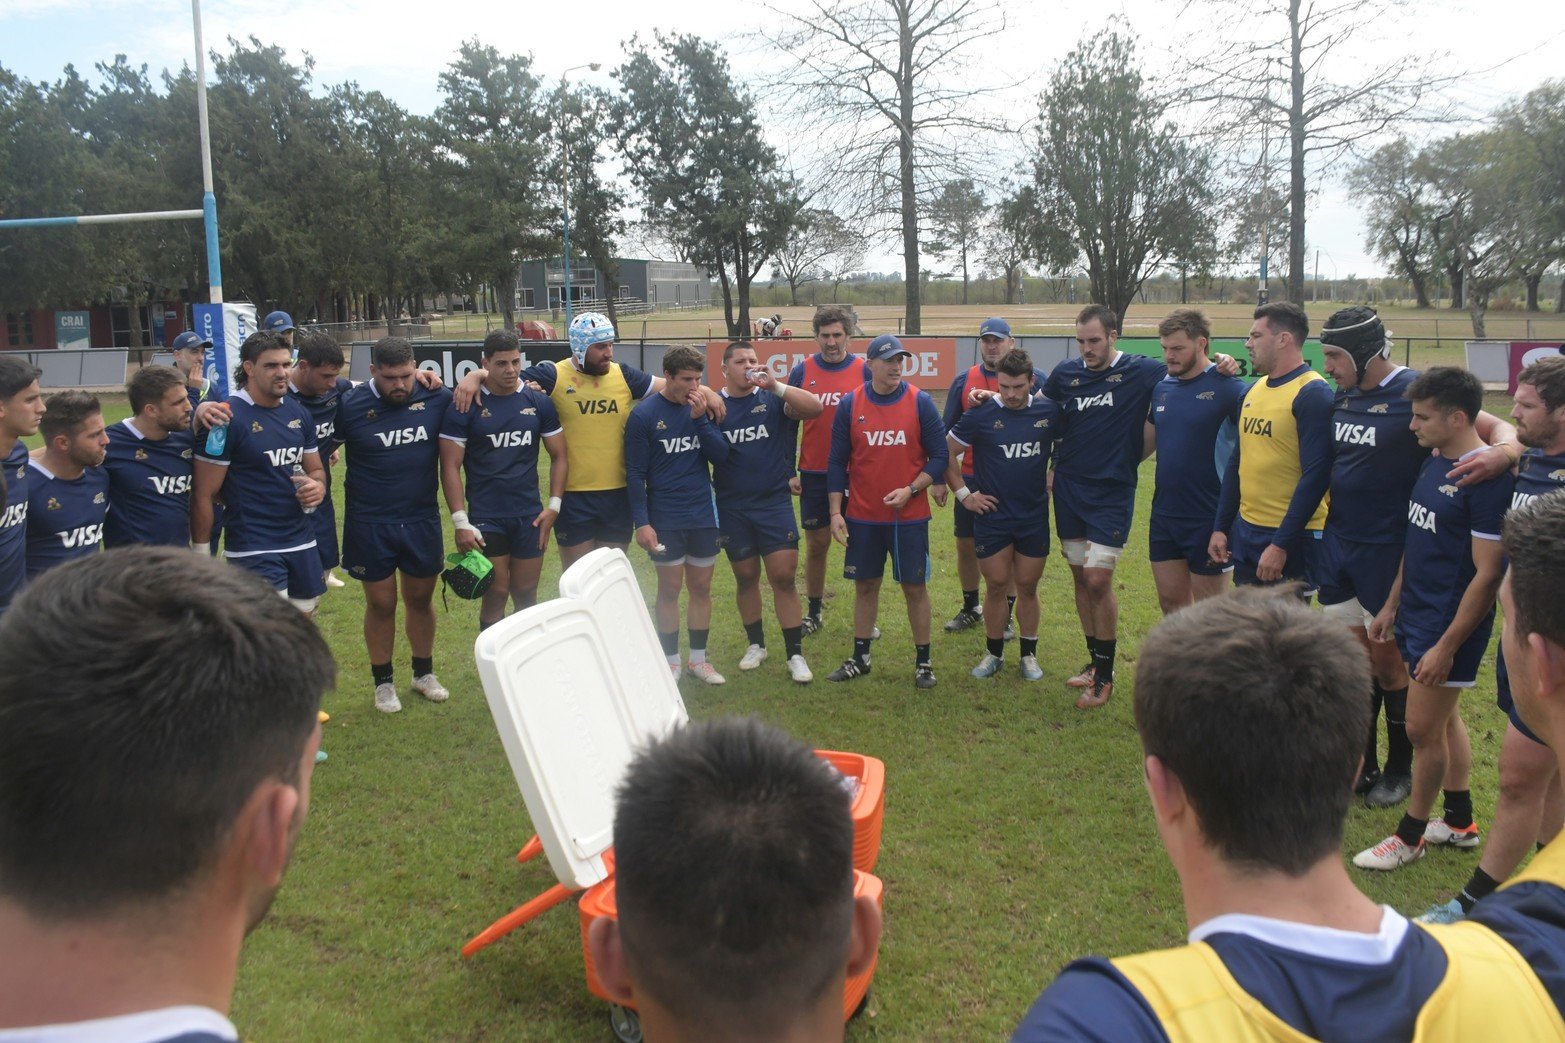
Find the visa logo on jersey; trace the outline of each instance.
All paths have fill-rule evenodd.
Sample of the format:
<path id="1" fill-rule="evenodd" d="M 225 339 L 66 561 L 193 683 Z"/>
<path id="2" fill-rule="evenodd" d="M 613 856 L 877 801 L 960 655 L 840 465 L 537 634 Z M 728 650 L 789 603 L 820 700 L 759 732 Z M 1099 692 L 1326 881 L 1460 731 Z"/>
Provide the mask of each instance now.
<path id="1" fill-rule="evenodd" d="M 588 400 L 577 400 L 576 404 L 581 415 L 608 414 L 618 414 L 619 408 L 617 400 L 611 399 L 592 399 Z"/>
<path id="2" fill-rule="evenodd" d="M 845 392 L 837 391 L 820 393 L 818 396 L 826 408 L 834 408 L 839 404 Z"/>
<path id="3" fill-rule="evenodd" d="M 751 442 L 769 438 L 769 430 L 763 426 L 752 426 L 725 432 L 730 443 L 735 444 L 742 442 Z"/>
<path id="4" fill-rule="evenodd" d="M 1409 502 L 1408 520 L 1410 524 L 1432 533 L 1436 533 L 1436 517 L 1433 511 L 1415 502 Z"/>
<path id="5" fill-rule="evenodd" d="M 518 448 L 528 446 L 533 443 L 532 431 L 520 432 L 512 431 L 493 433 L 488 436 L 492 446 L 496 448 Z"/>
<path id="6" fill-rule="evenodd" d="M 1030 458 L 1041 455 L 1042 447 L 1040 442 L 1022 443 L 1007 444 L 1003 446 L 1004 454 L 1008 459 Z"/>
<path id="7" fill-rule="evenodd" d="M 96 545 L 102 540 L 103 522 L 98 524 L 78 527 L 67 532 L 58 533 L 65 548 L 72 549 Z"/>
<path id="8" fill-rule="evenodd" d="M 905 430 L 892 430 L 890 431 L 867 431 L 863 432 L 867 445 L 874 447 L 905 446 L 908 444 Z"/>
<path id="9" fill-rule="evenodd" d="M 1084 411 L 1089 408 L 1100 406 L 1114 406 L 1113 392 L 1109 391 L 1095 396 L 1077 397 L 1074 401 L 1078 411 Z"/>
<path id="10" fill-rule="evenodd" d="M 0 518 L 0 529 L 9 528 L 16 525 L 25 523 L 28 515 L 28 502 L 24 500 L 20 502 L 9 505 Z"/>
<path id="11" fill-rule="evenodd" d="M 1273 424 L 1269 418 L 1248 416 L 1242 418 L 1242 433 L 1268 438 L 1273 437 Z"/>
<path id="12" fill-rule="evenodd" d="M 270 464 L 275 467 L 290 466 L 302 463 L 305 450 L 301 447 L 284 448 L 267 450 L 266 455 Z"/>
<path id="13" fill-rule="evenodd" d="M 329 439 L 334 435 L 335 429 L 335 421 L 327 421 L 317 424 L 316 429 L 316 437 L 318 442 L 323 442 Z"/>
<path id="14" fill-rule="evenodd" d="M 384 447 L 407 445 L 419 442 L 427 442 L 429 438 L 427 430 L 422 427 L 411 427 L 385 432 L 377 432 L 376 435 Z"/>
<path id="15" fill-rule="evenodd" d="M 192 488 L 192 476 L 149 476 L 149 480 L 158 494 L 166 496 L 177 495 L 186 495 L 190 493 Z"/>
<path id="16" fill-rule="evenodd" d="M 1353 445 L 1376 446 L 1376 430 L 1375 426 L 1339 422 L 1334 425 L 1336 441 L 1340 443 Z"/>
<path id="17" fill-rule="evenodd" d="M 695 436 L 683 436 L 679 437 L 660 440 L 665 453 L 669 454 L 697 450 L 699 446 L 699 439 Z"/>

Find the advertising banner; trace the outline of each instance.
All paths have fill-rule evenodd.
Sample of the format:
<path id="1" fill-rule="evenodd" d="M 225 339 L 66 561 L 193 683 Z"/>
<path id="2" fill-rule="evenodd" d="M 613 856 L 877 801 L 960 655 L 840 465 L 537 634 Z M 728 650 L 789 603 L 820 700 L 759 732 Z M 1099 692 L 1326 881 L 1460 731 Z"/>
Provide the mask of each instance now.
<path id="1" fill-rule="evenodd" d="M 232 392 L 232 376 L 239 364 L 239 350 L 244 340 L 259 328 L 254 304 L 226 302 L 221 304 L 197 304 L 193 306 L 194 329 L 205 339 L 211 341 L 205 364 L 208 397 L 221 402 Z"/>
<path id="2" fill-rule="evenodd" d="M 1509 345 L 1509 370 L 1508 393 L 1514 396 L 1517 386 L 1517 376 L 1528 366 L 1543 358 L 1565 354 L 1565 347 L 1558 341 L 1543 342 L 1531 341 L 1512 341 Z"/>
<path id="3" fill-rule="evenodd" d="M 85 349 L 90 348 L 89 312 L 84 310 L 78 311 L 55 311 L 55 319 L 56 349 Z"/>
<path id="4" fill-rule="evenodd" d="M 899 337 L 904 347 L 913 354 L 904 371 L 905 378 L 915 386 L 928 390 L 949 388 L 957 374 L 955 338 L 923 337 Z M 776 380 L 785 381 L 791 369 L 818 350 L 813 340 L 805 338 L 789 339 L 761 339 L 751 342 L 762 366 L 770 370 Z M 707 379 L 714 385 L 721 380 L 722 354 L 729 340 L 707 342 Z M 870 337 L 852 340 L 849 351 L 862 355 L 870 342 Z"/>

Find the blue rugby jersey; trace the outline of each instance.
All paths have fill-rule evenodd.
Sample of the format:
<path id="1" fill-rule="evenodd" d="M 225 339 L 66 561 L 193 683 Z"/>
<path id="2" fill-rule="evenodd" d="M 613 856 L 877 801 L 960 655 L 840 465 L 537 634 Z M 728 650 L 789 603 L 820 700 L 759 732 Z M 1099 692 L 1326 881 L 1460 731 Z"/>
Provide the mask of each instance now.
<path id="1" fill-rule="evenodd" d="M 488 520 L 523 517 L 541 511 L 538 465 L 542 438 L 561 433 L 562 428 L 556 407 L 548 397 L 523 386 L 511 395 L 494 395 L 484 390 L 466 413 L 448 408 L 440 429 L 440 437 L 464 446 L 463 468 L 467 510 L 472 517 Z"/>
<path id="2" fill-rule="evenodd" d="M 947 431 L 953 430 L 960 416 L 969 408 L 967 402 L 970 380 L 976 368 L 982 380 L 984 389 L 998 393 L 998 374 L 980 361 L 978 366 L 965 369 L 959 372 L 948 390 L 941 418 Z M 971 478 L 976 474 L 973 454 L 964 454 L 961 471 L 964 478 Z M 1033 372 L 1032 390 L 1035 394 L 1046 382 L 1047 376 L 1035 368 Z"/>
<path id="3" fill-rule="evenodd" d="M 717 426 L 705 415 L 694 419 L 687 404 L 670 402 L 662 393 L 646 396 L 632 411 L 625 428 L 625 454 L 628 497 L 634 526 L 681 529 L 715 527 L 717 523 L 711 481 L 707 465 L 728 459 L 729 443 Z"/>
<path id="4" fill-rule="evenodd" d="M 1197 376 L 1184 380 L 1169 375 L 1155 386 L 1148 420 L 1156 427 L 1156 468 L 1152 511 L 1159 516 L 1182 519 L 1210 519 L 1216 514 L 1224 471 L 1236 444 L 1240 411 L 1247 386 L 1240 378 L 1221 376 L 1214 363 Z"/>
<path id="5" fill-rule="evenodd" d="M 1401 545 L 1405 535 L 1406 505 L 1423 466 L 1430 456 L 1429 450 L 1420 446 L 1410 427 L 1412 404 L 1403 394 L 1420 374 L 1413 370 L 1398 366 L 1379 386 L 1367 391 L 1354 387 L 1336 397 L 1332 420 L 1334 452 L 1329 490 L 1331 496 L 1325 527 L 1339 537 L 1363 543 Z"/>
<path id="6" fill-rule="evenodd" d="M 1055 468 L 1059 476 L 1113 482 L 1134 488 L 1144 443 L 1144 424 L 1154 390 L 1167 374 L 1166 366 L 1158 360 L 1120 351 L 1110 366 L 1100 371 L 1089 370 L 1081 358 L 1065 359 L 1053 369 L 1044 385 L 1044 394 L 1064 408 L 1063 433 L 1055 447 Z"/>
<path id="7" fill-rule="evenodd" d="M 1060 405 L 1048 399 L 1032 398 L 1019 410 L 1003 408 L 997 396 L 961 414 L 950 434 L 961 446 L 978 448 L 974 480 L 976 491 L 997 497 L 998 503 L 990 512 L 975 516 L 987 524 L 1047 530 L 1048 518 L 1047 471 L 1062 412 Z"/>
<path id="8" fill-rule="evenodd" d="M 1399 632 L 1439 635 L 1448 627 L 1476 570 L 1471 549 L 1473 538 L 1499 540 L 1504 516 L 1511 503 L 1514 480 L 1511 474 L 1461 488 L 1444 476 L 1459 462 L 1437 455 L 1426 459 L 1406 507 L 1404 565 L 1397 626 Z M 1494 609 L 1491 605 L 1485 619 L 1492 619 Z"/>
<path id="9" fill-rule="evenodd" d="M 105 524 L 104 541 L 107 548 L 141 544 L 185 547 L 190 541 L 189 503 L 193 480 L 194 436 L 188 431 L 171 432 L 162 439 L 146 438 L 128 419 L 108 427 L 109 446 L 104 466 L 110 481 L 109 497 L 111 509 Z"/>
<path id="10" fill-rule="evenodd" d="M 1530 448 L 1524 451 L 1519 461 L 1511 503 L 1511 509 L 1518 508 L 1541 496 L 1565 490 L 1565 455 L 1549 456 L 1543 453 L 1541 449 Z"/>
<path id="11" fill-rule="evenodd" d="M 102 467 L 87 467 L 75 480 L 56 477 L 40 460 L 32 459 L 29 463 L 26 574 L 29 581 L 52 566 L 98 552 L 103 538 L 104 521 L 109 509 L 109 476 Z"/>
<path id="12" fill-rule="evenodd" d="M 339 404 L 342 397 L 355 386 L 351 380 L 339 377 L 332 388 L 326 394 L 318 396 L 305 396 L 290 382 L 287 396 L 303 406 L 315 422 L 317 446 L 323 467 L 329 472 L 329 459 L 340 443 L 335 437 L 335 428 Z M 328 483 L 328 498 L 331 492 Z"/>
<path id="13" fill-rule="evenodd" d="M 719 427 L 730 447 L 726 459 L 712 465 L 712 479 L 718 503 L 726 508 L 742 509 L 748 506 L 791 497 L 788 483 L 794 473 L 792 422 L 784 413 L 784 399 L 767 389 L 755 388 L 748 395 L 732 398 L 725 389 L 721 393 L 727 405 L 726 415 Z"/>
<path id="14" fill-rule="evenodd" d="M 298 500 L 292 477 L 293 465 L 302 465 L 305 454 L 317 451 L 313 422 L 302 405 L 285 397 L 276 407 L 261 407 L 242 389 L 227 398 L 233 414 L 223 452 L 215 456 L 207 452 L 205 437 L 196 445 L 196 458 L 228 468 L 221 490 L 224 509 L 224 554 L 229 557 L 290 551 L 316 545 L 313 529 Z"/>
<path id="15" fill-rule="evenodd" d="M 26 582 L 26 560 L 29 454 L 26 446 L 19 438 L 3 462 L 5 499 L 0 515 L 0 614 L 4 611 Z"/>
<path id="16" fill-rule="evenodd" d="M 346 448 L 348 466 L 345 478 L 345 508 L 349 520 L 370 523 L 411 523 L 439 517 L 438 484 L 438 436 L 453 397 L 449 388 L 428 389 L 415 382 L 410 398 L 398 405 L 383 399 L 372 380 L 348 390 L 340 400 L 333 437 Z"/>

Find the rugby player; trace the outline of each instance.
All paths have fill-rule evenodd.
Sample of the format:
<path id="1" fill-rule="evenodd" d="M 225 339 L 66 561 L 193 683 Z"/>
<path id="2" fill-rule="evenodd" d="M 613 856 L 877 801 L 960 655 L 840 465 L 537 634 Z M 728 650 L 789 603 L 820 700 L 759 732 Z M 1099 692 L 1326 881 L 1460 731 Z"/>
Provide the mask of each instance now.
<path id="1" fill-rule="evenodd" d="M 108 451 L 103 466 L 109 477 L 109 512 L 104 529 L 104 544 L 107 549 L 138 544 L 186 547 L 190 544 L 190 499 L 194 467 L 194 441 L 190 427 L 192 409 L 179 370 L 169 366 L 143 366 L 126 384 L 132 416 L 108 428 Z"/>
<path id="2" fill-rule="evenodd" d="M 412 688 L 430 702 L 444 702 L 450 695 L 434 673 L 433 655 L 436 621 L 431 599 L 444 566 L 443 535 L 437 490 L 439 477 L 439 433 L 453 396 L 446 387 L 431 389 L 419 383 L 411 342 L 399 337 L 384 337 L 372 345 L 371 379 L 340 396 L 333 438 L 347 450 L 342 561 L 350 576 L 363 582 L 365 598 L 364 629 L 377 710 L 390 714 L 401 710 L 393 669 L 399 579 L 405 631 L 411 651 Z"/>
<path id="3" fill-rule="evenodd" d="M 1553 752 L 1518 713 L 1503 646 L 1496 663 L 1498 705 L 1509 717 L 1499 758 L 1499 793 L 1490 830 L 1477 868 L 1457 896 L 1429 910 L 1421 919 L 1431 922 L 1451 922 L 1461 918 L 1512 874 L 1536 842 L 1541 848 L 1559 833 L 1565 810 L 1565 795 L 1561 791 L 1561 778 Z M 1554 357 L 1530 365 L 1518 375 L 1513 414 L 1517 438 L 1526 448 L 1520 459 L 1510 509 L 1525 508 L 1545 496 L 1565 492 L 1565 358 Z"/>
<path id="4" fill-rule="evenodd" d="M 53 566 L 99 551 L 108 507 L 109 478 L 102 466 L 108 443 L 99 400 L 87 392 L 72 390 L 52 395 L 40 426 L 44 439 L 43 447 L 33 452 L 29 461 L 26 572 L 29 581 Z"/>
<path id="5" fill-rule="evenodd" d="M 1205 315 L 1196 309 L 1176 308 L 1159 323 L 1159 336 L 1168 376 L 1156 386 L 1144 433 L 1144 452 L 1157 454 L 1149 537 L 1149 559 L 1162 611 L 1165 615 L 1228 589 L 1230 567 L 1212 561 L 1209 556 L 1211 520 L 1215 515 L 1227 462 L 1235 444 L 1245 383 L 1236 376 L 1223 376 L 1209 357 L 1210 325 Z"/>
<path id="6" fill-rule="evenodd" d="M 225 509 L 224 556 L 233 564 L 258 574 L 302 612 L 313 613 L 325 589 L 314 535 L 305 510 L 317 506 L 324 495 L 325 473 L 318 456 L 313 424 L 303 407 L 287 399 L 290 351 L 276 335 L 258 330 L 240 345 L 240 364 L 234 375 L 235 390 L 222 405 L 229 420 L 220 448 L 209 433 L 198 436 L 190 507 L 192 546 L 206 553 L 212 537 L 214 499 L 221 493 Z M 295 476 L 295 467 L 302 467 L 305 475 Z"/>
<path id="7" fill-rule="evenodd" d="M 484 390 L 466 413 L 448 409 L 440 431 L 439 452 L 442 490 L 451 516 L 458 551 L 481 550 L 494 566 L 494 578 L 480 605 L 480 631 L 504 618 L 508 598 L 518 611 L 535 604 L 544 551 L 560 507 L 568 473 L 567 446 L 556 408 L 547 397 L 520 384 L 521 348 L 515 331 L 499 329 L 488 332 L 483 342 Z M 550 496 L 547 505 L 540 502 L 538 464 L 541 444 L 550 456 Z"/>
<path id="8" fill-rule="evenodd" d="M 1079 1040 L 1126 1043 L 1178 1040 L 1292 1040 L 1559 1039 L 1565 991 L 1565 897 L 1559 851 L 1537 881 L 1513 886 L 1488 901 L 1515 900 L 1492 911 L 1485 929 L 1419 926 L 1360 892 L 1344 866 L 1340 847 L 1368 719 L 1366 655 L 1340 624 L 1277 592 L 1248 590 L 1202 601 L 1161 621 L 1142 646 L 1135 681 L 1135 720 L 1145 753 L 1144 776 L 1160 839 L 1181 882 L 1189 945 L 1115 959 L 1089 958 L 1069 964 L 1029 1012 L 1013 1038 L 1018 1041 Z M 1565 663 L 1565 619 L 1557 593 L 1565 579 L 1565 510 L 1552 518 L 1552 584 L 1535 615 L 1557 663 Z M 1565 688 L 1557 671 L 1551 700 L 1565 712 Z"/>
<path id="9" fill-rule="evenodd" d="M 688 589 L 687 626 L 690 647 L 687 675 L 714 686 L 726 681 L 705 656 L 712 614 L 711 582 L 718 550 L 718 525 L 708 464 L 724 462 L 729 454 L 729 442 L 707 414 L 708 407 L 700 380 L 706 360 L 695 348 L 681 346 L 668 349 L 663 356 L 664 381 L 658 391 L 637 405 L 625 425 L 624 455 L 629 503 L 637 544 L 647 551 L 657 569 L 655 621 L 660 643 L 676 680 L 680 675 L 679 632 L 679 600 L 682 587 Z"/>
<path id="10" fill-rule="evenodd" d="M 1254 371 L 1267 379 L 1255 381 L 1245 395 L 1236 447 L 1228 462 L 1208 554 L 1212 561 L 1235 565 L 1235 581 L 1241 585 L 1306 580 L 1305 594 L 1314 593 L 1318 548 L 1328 504 L 1325 497 L 1331 474 L 1333 396 L 1323 377 L 1305 364 L 1301 352 L 1309 330 L 1304 309 L 1291 302 L 1273 302 L 1257 308 L 1246 344 Z"/>
<path id="11" fill-rule="evenodd" d="M 1033 397 L 1036 372 L 1027 353 L 1013 347 L 993 363 L 997 393 L 984 403 L 962 412 L 947 435 L 949 460 L 946 479 L 955 496 L 972 513 L 974 551 L 987 588 L 981 614 L 986 630 L 987 653 L 972 672 L 974 677 L 991 677 L 1002 668 L 1012 589 L 1021 633 L 1019 665 L 1024 680 L 1040 681 L 1044 674 L 1036 658 L 1041 607 L 1037 590 L 1049 551 L 1047 472 L 1061 413 L 1059 405 L 1043 396 Z M 963 460 L 975 460 L 973 475 L 962 475 Z"/>
<path id="12" fill-rule="evenodd" d="M 1510 504 L 1514 481 L 1510 475 L 1458 488 L 1445 476 L 1455 461 L 1487 449 L 1472 424 L 1482 406 L 1482 385 L 1474 375 L 1456 367 L 1435 367 L 1418 377 L 1404 393 L 1413 405 L 1411 425 L 1423 446 L 1438 451 L 1424 463 L 1410 497 L 1402 563 L 1386 602 L 1371 624 L 1370 637 L 1384 641 L 1393 633 L 1411 677 L 1407 710 L 1407 733 L 1416 753 L 1407 810 L 1393 835 L 1354 857 L 1355 866 L 1389 871 L 1423 856 L 1429 843 L 1474 848 L 1481 842 L 1468 787 L 1472 751 L 1458 705 L 1462 688 L 1472 687 L 1490 636 L 1504 561 L 1499 537 L 1502 519 Z M 1444 787 L 1444 816 L 1430 820 L 1434 797 Z"/>
<path id="13" fill-rule="evenodd" d="M 754 347 L 740 340 L 725 347 L 723 357 L 724 389 L 727 413 L 720 427 L 729 444 L 728 459 L 712 467 L 721 542 L 736 579 L 736 600 L 749 645 L 739 664 L 740 670 L 755 670 L 767 657 L 760 582 L 763 565 L 783 636 L 788 672 L 796 683 L 809 683 L 814 677 L 802 653 L 802 612 L 796 585 L 798 558 L 798 526 L 788 484 L 793 475 L 792 422 L 816 418 L 823 408 L 820 399 L 807 391 L 776 381 L 770 371 L 761 367 Z"/>
<path id="14" fill-rule="evenodd" d="M 0 458 L 4 471 L 0 489 L 4 497 L 0 502 L 0 614 L 4 613 L 26 582 L 26 561 L 29 453 L 23 438 L 37 432 L 47 407 L 37 381 L 41 371 L 25 359 L 15 355 L 0 354 Z"/>
<path id="15" fill-rule="evenodd" d="M 337 519 L 331 485 L 331 469 L 338 451 L 334 432 L 339 399 L 354 385 L 340 374 L 346 362 L 341 347 L 332 336 L 320 330 L 308 330 L 298 336 L 294 363 L 289 375 L 289 395 L 309 412 L 315 424 L 318 449 L 326 474 L 324 499 L 310 517 L 315 533 L 327 588 L 340 588 L 345 584 L 334 572 L 340 561 Z"/>
<path id="16" fill-rule="evenodd" d="M 833 423 L 827 484 L 832 536 L 846 547 L 844 577 L 855 582 L 853 653 L 827 680 L 842 682 L 868 673 L 886 557 L 892 557 L 892 579 L 902 587 L 915 646 L 915 687 L 932 689 L 936 682 L 930 656 L 929 548 L 930 486 L 943 482 L 949 459 L 943 424 L 930 396 L 901 379 L 904 362 L 911 355 L 894 335 L 884 334 L 871 341 L 866 353 L 871 380 L 841 398 Z M 932 496 L 943 507 L 946 487 L 941 483 Z"/>
<path id="17" fill-rule="evenodd" d="M 805 636 L 818 632 L 822 624 L 827 561 L 832 541 L 827 476 L 835 412 L 842 397 L 871 381 L 871 370 L 865 361 L 848 350 L 854 322 L 848 308 L 836 305 L 824 305 L 817 308 L 811 320 L 818 352 L 792 368 L 787 383 L 817 396 L 824 406 L 820 414 L 801 423 L 799 439 L 798 475 L 790 481 L 790 488 L 799 498 L 800 523 L 805 535 L 805 584 L 807 607 L 802 623 Z"/>

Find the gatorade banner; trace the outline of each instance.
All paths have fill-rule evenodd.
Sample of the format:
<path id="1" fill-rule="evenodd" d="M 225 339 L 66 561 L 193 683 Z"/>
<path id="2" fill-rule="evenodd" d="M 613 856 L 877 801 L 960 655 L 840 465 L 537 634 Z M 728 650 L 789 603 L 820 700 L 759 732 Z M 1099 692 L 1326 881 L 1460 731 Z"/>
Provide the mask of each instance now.
<path id="1" fill-rule="evenodd" d="M 246 303 L 225 303 L 219 304 L 198 304 L 193 306 L 194 328 L 202 338 L 211 342 L 205 362 L 206 396 L 222 402 L 230 393 L 233 374 L 238 367 L 240 347 L 245 339 L 259 328 L 254 305 Z"/>
<path id="2" fill-rule="evenodd" d="M 957 375 L 955 338 L 909 336 L 899 338 L 912 357 L 904 363 L 904 376 L 912 385 L 928 390 L 949 388 Z M 775 379 L 785 382 L 791 369 L 819 350 L 812 339 L 759 339 L 750 342 L 757 354 L 759 364 L 769 370 Z M 721 380 L 723 353 L 730 341 L 710 341 L 707 346 L 707 376 L 714 385 Z M 852 341 L 849 350 L 862 356 L 870 342 L 870 338 L 859 338 Z"/>

